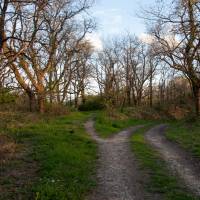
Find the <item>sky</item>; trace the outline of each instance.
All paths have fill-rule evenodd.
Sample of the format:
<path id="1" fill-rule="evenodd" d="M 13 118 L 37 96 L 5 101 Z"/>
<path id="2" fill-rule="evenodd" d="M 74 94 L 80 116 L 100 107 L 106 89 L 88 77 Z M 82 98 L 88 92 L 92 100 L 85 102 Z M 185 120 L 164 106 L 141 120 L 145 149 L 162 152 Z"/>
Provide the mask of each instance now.
<path id="1" fill-rule="evenodd" d="M 128 33 L 135 34 L 140 37 L 141 37 L 146 34 L 145 33 L 145 25 L 143 20 L 138 18 L 136 14 L 140 12 L 141 7 L 147 7 L 155 2 L 155 0 L 96 0 L 91 10 L 92 12 L 92 16 L 96 18 L 95 19 L 97 23 L 97 30 L 94 32 L 89 36 L 91 41 L 93 42 L 97 49 L 101 49 L 102 47 L 102 41 L 108 38 L 112 38 L 113 37 L 122 35 L 128 32 Z"/>

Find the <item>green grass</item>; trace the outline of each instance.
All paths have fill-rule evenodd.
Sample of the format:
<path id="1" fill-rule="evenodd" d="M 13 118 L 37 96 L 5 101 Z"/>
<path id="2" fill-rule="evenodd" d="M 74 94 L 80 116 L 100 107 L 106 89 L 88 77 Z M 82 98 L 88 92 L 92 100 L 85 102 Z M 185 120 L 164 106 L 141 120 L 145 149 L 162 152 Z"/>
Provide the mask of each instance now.
<path id="1" fill-rule="evenodd" d="M 95 185 L 95 182 L 92 177 L 95 173 L 96 151 L 96 144 L 93 143 L 85 131 L 82 123 L 89 117 L 88 113 L 80 113 L 73 113 L 65 117 L 58 117 L 55 119 L 45 119 L 40 122 L 29 124 L 20 128 L 17 127 L 7 128 L 7 134 L 12 135 L 19 144 L 28 144 L 32 149 L 30 157 L 38 163 L 39 169 L 37 182 L 33 185 L 32 190 L 35 200 L 83 200 L 88 191 L 92 189 Z"/>
<path id="2" fill-rule="evenodd" d="M 182 121 L 171 123 L 166 135 L 169 140 L 176 142 L 179 144 L 188 151 L 190 152 L 196 157 L 200 158 L 200 120 L 196 120 L 198 121 L 190 122 L 184 122 Z"/>
<path id="3" fill-rule="evenodd" d="M 198 200 L 194 196 L 189 193 L 179 182 L 179 181 L 175 176 L 171 175 L 171 174 L 166 166 L 166 163 L 162 160 L 160 156 L 150 145 L 146 143 L 144 136 L 144 134 L 148 129 L 150 127 L 146 127 L 142 129 L 141 129 L 134 134 L 131 139 L 133 151 L 141 167 L 141 170 L 148 174 L 148 179 L 146 183 L 146 190 L 151 193 L 157 193 L 161 195 L 160 199 L 165 200 Z"/>
<path id="4" fill-rule="evenodd" d="M 118 114 L 118 116 L 114 118 L 108 117 L 106 113 L 102 111 L 100 112 L 95 113 L 95 127 L 98 133 L 102 138 L 106 138 L 111 136 L 117 133 L 122 130 L 131 126 L 141 125 L 143 124 L 147 124 L 150 122 L 146 120 L 136 119 L 131 118 L 126 115 L 120 113 L 116 113 Z"/>

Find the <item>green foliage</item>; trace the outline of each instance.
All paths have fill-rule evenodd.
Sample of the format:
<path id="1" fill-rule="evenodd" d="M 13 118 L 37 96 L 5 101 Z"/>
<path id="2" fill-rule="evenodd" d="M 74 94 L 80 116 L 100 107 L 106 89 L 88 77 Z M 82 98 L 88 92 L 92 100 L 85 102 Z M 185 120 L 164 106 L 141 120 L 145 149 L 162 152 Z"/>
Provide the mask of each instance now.
<path id="1" fill-rule="evenodd" d="M 166 135 L 168 139 L 177 142 L 182 147 L 186 149 L 186 150 L 190 152 L 196 157 L 200 158 L 200 121 L 199 119 L 195 119 L 191 118 L 193 119 L 187 119 L 187 121 L 179 121 L 171 123 L 169 129 L 168 127 L 167 133 Z"/>
<path id="2" fill-rule="evenodd" d="M 99 96 L 88 96 L 87 99 L 87 101 L 83 104 L 80 105 L 78 109 L 81 111 L 90 111 L 103 110 L 105 107 L 103 99 Z"/>
<path id="3" fill-rule="evenodd" d="M 116 116 L 114 117 L 109 117 L 106 111 L 100 111 L 102 112 L 97 112 L 95 116 L 96 120 L 95 127 L 100 136 L 105 138 L 117 133 L 125 128 L 132 126 L 145 124 L 150 122 L 144 120 L 131 118 L 121 113 L 115 113 Z"/>
<path id="4" fill-rule="evenodd" d="M 86 194 L 96 184 L 92 177 L 95 172 L 96 154 L 96 146 L 85 131 L 83 124 L 89 116 L 89 114 L 76 112 L 63 117 L 58 117 L 54 119 L 48 118 L 43 118 L 40 122 L 28 124 L 19 128 L 17 127 L 11 127 L 7 129 L 8 134 L 13 137 L 14 137 L 17 143 L 26 143 L 33 149 L 30 157 L 38 163 L 40 169 L 38 176 L 39 176 L 38 180 L 33 186 L 32 190 L 35 195 L 34 199 L 41 200 L 83 200 Z"/>
<path id="5" fill-rule="evenodd" d="M 197 200 L 197 198 L 195 197 L 187 191 L 187 189 L 180 185 L 179 181 L 175 176 L 171 175 L 167 167 L 165 166 L 167 165 L 161 158 L 157 151 L 154 150 L 150 145 L 146 143 L 144 136 L 144 133 L 147 131 L 148 127 L 141 129 L 135 133 L 132 137 L 132 148 L 136 157 L 138 160 L 143 170 L 148 173 L 149 180 L 146 184 L 146 188 L 148 192 L 161 194 L 160 195 L 160 199 L 173 200 Z"/>
<path id="6" fill-rule="evenodd" d="M 16 99 L 16 95 L 12 94 L 9 90 L 9 89 L 4 88 L 0 88 L 0 104 L 14 103 Z"/>

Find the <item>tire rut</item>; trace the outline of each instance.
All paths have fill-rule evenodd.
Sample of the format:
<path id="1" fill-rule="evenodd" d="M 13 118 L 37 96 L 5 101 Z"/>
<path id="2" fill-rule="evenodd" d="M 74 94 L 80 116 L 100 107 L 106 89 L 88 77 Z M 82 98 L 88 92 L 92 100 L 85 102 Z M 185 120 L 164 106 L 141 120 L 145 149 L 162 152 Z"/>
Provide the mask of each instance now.
<path id="1" fill-rule="evenodd" d="M 173 143 L 166 139 L 165 135 L 165 131 L 167 127 L 166 125 L 160 125 L 151 129 L 146 133 L 145 137 L 148 142 L 154 147 L 156 148 L 161 155 L 164 160 L 169 164 L 170 169 L 174 172 L 179 175 L 180 178 L 184 181 L 186 186 L 195 194 L 199 196 L 200 196 L 200 167 L 199 162 L 195 162 L 191 155 L 176 144 Z"/>

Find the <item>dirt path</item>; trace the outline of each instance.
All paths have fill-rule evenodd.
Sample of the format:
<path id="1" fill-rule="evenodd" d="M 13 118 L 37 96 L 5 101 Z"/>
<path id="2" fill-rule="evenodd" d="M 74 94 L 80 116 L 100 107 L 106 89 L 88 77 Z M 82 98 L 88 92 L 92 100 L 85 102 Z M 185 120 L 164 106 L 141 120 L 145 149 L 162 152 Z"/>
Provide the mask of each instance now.
<path id="1" fill-rule="evenodd" d="M 94 121 L 88 121 L 85 125 L 86 130 L 99 145 L 99 158 L 97 175 L 98 183 L 96 190 L 94 191 L 88 199 L 91 200 L 139 200 L 150 199 L 145 197 L 145 193 L 143 189 L 143 184 L 144 176 L 140 174 L 139 170 L 130 148 L 129 142 L 129 138 L 134 131 L 140 127 L 130 128 L 123 131 L 111 138 L 107 139 L 100 139 L 94 129 Z"/>
<path id="2" fill-rule="evenodd" d="M 191 191 L 192 191 L 199 196 L 200 196 L 200 162 L 196 162 L 190 155 L 177 145 L 167 140 L 164 135 L 166 127 L 165 125 L 160 125 L 153 128 L 146 133 L 146 138 L 148 142 L 152 145 L 159 151 L 166 162 L 169 163 L 169 167 L 180 176 Z"/>

